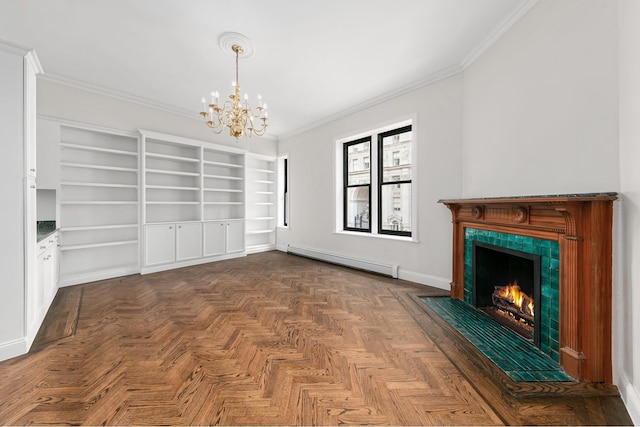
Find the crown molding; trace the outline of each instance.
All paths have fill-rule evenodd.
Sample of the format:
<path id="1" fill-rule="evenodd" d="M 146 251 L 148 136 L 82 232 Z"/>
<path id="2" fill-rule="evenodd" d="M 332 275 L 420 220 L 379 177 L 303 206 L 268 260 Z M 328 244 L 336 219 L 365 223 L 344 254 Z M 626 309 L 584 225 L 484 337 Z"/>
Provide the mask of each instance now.
<path id="1" fill-rule="evenodd" d="M 428 75 L 420 79 L 407 84 L 355 105 L 351 107 L 289 132 L 278 135 L 280 140 L 300 134 L 318 127 L 348 116 L 392 99 L 414 91 L 421 88 L 456 75 L 464 71 L 458 63 L 450 67 Z"/>
<path id="2" fill-rule="evenodd" d="M 25 46 L 18 45 L 9 41 L 0 39 L 0 50 L 2 50 L 14 54 L 21 56 L 26 56 L 32 49 L 24 47 Z"/>
<path id="3" fill-rule="evenodd" d="M 114 90 L 56 74 L 46 73 L 38 76 L 39 79 L 57 84 L 64 85 L 70 87 L 113 98 L 123 101 L 136 104 L 147 108 L 151 108 L 168 113 L 180 116 L 199 122 L 202 120 L 200 115 L 190 110 L 180 108 L 167 104 L 140 97 L 126 92 Z M 277 141 L 277 137 L 266 133 L 262 138 Z"/>
<path id="4" fill-rule="evenodd" d="M 459 63 L 464 71 L 471 65 L 490 47 L 498 40 L 536 4 L 539 0 L 527 0 L 523 5 L 514 11 L 511 15 L 506 18 L 475 48 Z"/>
<path id="5" fill-rule="evenodd" d="M 361 111 L 429 85 L 456 75 L 464 71 L 474 62 L 492 45 L 499 39 L 526 13 L 536 4 L 539 0 L 528 0 L 505 19 L 476 47 L 459 63 L 389 91 L 348 108 L 296 129 L 279 135 L 266 134 L 262 138 L 278 141 L 285 138 L 289 138 Z M 188 118 L 197 121 L 201 120 L 200 116 L 188 110 L 137 96 L 126 92 L 114 90 L 56 74 L 47 73 L 38 75 L 39 79 L 79 89 L 106 96 Z M 15 53 L 22 52 L 26 54 L 29 50 L 5 41 L 0 40 L 0 49 L 10 51 Z"/>
<path id="6" fill-rule="evenodd" d="M 166 112 L 197 120 L 201 118 L 192 111 L 188 111 L 177 107 L 137 96 L 126 92 L 114 90 L 57 74 L 47 73 L 39 77 L 42 80 L 71 87 L 82 90 L 136 104 L 146 107 L 149 107 Z"/>
<path id="7" fill-rule="evenodd" d="M 392 91 L 390 91 L 349 108 L 302 127 L 286 133 L 279 135 L 279 139 L 288 138 L 302 133 L 345 117 L 386 101 L 395 97 L 400 96 L 426 86 L 453 76 L 464 71 L 501 37 L 536 4 L 539 0 L 527 0 L 522 6 L 517 9 L 509 16 L 505 19 L 475 48 L 459 63 L 438 72 L 429 75 Z"/>

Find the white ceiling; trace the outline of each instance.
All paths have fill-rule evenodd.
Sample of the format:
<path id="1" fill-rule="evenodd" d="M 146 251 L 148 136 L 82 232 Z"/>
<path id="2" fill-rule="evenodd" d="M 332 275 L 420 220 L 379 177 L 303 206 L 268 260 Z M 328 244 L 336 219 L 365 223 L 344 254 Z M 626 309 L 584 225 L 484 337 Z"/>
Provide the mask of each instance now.
<path id="1" fill-rule="evenodd" d="M 48 79 L 91 88 L 198 118 L 201 97 L 217 89 L 223 97 L 231 93 L 231 82 L 234 78 L 234 57 L 218 47 L 218 35 L 229 31 L 241 33 L 250 38 L 256 51 L 251 57 L 240 60 L 240 84 L 253 100 L 260 93 L 268 104 L 272 137 L 290 135 L 410 89 L 462 70 L 484 49 L 534 4 L 535 0 L 228 0 L 0 0 L 0 39 L 36 50 Z"/>

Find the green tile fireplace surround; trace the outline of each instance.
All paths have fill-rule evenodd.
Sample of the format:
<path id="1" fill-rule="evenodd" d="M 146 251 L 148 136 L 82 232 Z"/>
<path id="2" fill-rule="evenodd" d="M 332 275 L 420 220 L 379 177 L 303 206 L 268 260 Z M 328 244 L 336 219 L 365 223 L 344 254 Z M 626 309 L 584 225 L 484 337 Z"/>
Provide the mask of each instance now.
<path id="1" fill-rule="evenodd" d="M 535 304 L 541 304 L 540 310 L 541 314 L 538 327 L 540 331 L 540 349 L 554 360 L 559 363 L 559 274 L 560 251 L 558 242 L 525 236 L 471 228 L 465 228 L 464 275 L 464 301 L 473 306 L 472 291 L 473 278 L 472 269 L 472 243 L 476 241 L 540 256 L 541 260 L 540 284 L 541 288 L 541 301 L 536 301 Z"/>

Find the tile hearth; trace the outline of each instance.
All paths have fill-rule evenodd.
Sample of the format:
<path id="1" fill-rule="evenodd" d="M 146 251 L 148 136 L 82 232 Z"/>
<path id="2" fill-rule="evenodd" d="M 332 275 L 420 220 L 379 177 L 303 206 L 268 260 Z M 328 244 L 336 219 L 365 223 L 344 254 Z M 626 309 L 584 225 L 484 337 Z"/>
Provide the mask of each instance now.
<path id="1" fill-rule="evenodd" d="M 494 321 L 491 317 L 462 301 L 446 297 L 424 297 L 420 299 L 454 328 L 515 382 L 566 381 L 575 381 L 567 375 L 559 364 L 528 341 L 516 333 Z"/>

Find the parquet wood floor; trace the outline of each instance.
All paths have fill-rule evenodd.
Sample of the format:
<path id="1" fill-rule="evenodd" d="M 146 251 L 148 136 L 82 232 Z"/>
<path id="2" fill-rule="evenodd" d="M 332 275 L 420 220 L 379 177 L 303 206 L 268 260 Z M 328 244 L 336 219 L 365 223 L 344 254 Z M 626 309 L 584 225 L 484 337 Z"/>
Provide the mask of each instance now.
<path id="1" fill-rule="evenodd" d="M 619 397 L 565 397 L 517 399 L 505 393 L 480 370 L 464 365 L 470 363 L 437 324 L 417 304 L 412 296 L 442 291 L 275 252 L 142 276 L 134 275 L 61 290 L 32 353 L 0 363 L 0 423 L 16 425 L 44 424 L 57 425 L 398 425 L 617 424 L 630 423 Z"/>

